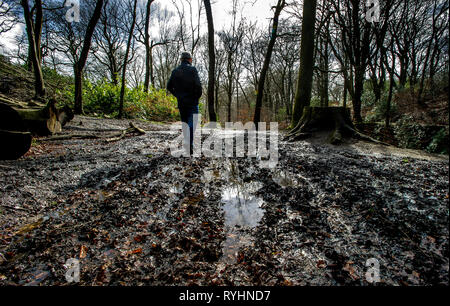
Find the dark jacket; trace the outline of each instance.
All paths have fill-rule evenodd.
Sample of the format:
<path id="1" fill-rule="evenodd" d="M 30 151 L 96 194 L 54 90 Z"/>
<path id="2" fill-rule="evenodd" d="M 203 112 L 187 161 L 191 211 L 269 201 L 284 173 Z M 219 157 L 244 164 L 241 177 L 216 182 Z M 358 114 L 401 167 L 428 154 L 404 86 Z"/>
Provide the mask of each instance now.
<path id="1" fill-rule="evenodd" d="M 173 70 L 171 76 L 167 85 L 167 90 L 174 95 L 177 99 L 178 103 L 178 107 L 193 106 L 198 105 L 200 98 L 202 94 L 202 86 L 199 77 L 197 69 L 193 66 L 187 61 L 183 61 L 177 68 Z"/>

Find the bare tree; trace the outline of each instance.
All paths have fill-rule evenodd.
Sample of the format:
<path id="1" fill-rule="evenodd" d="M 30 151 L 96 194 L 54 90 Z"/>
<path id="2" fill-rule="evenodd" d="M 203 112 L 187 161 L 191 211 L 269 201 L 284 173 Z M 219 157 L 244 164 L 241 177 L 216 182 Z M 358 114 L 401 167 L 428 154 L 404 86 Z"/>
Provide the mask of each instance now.
<path id="1" fill-rule="evenodd" d="M 0 0 L 0 35 L 9 31 L 18 23 L 18 19 L 16 15 L 12 12 L 11 4 L 9 4 L 2 0 Z"/>
<path id="2" fill-rule="evenodd" d="M 126 74 L 128 59 L 131 47 L 132 41 L 134 36 L 134 32 L 136 21 L 137 4 L 137 0 L 134 0 L 133 6 L 132 9 L 132 18 L 126 50 L 123 67 L 122 72 L 121 88 L 119 105 L 119 109 L 118 118 L 122 118 L 123 114 L 124 98 L 126 87 Z"/>
<path id="3" fill-rule="evenodd" d="M 200 29 L 203 6 L 203 0 L 196 0 L 195 6 L 197 10 L 194 12 L 193 0 L 172 0 L 172 4 L 173 4 L 176 10 L 179 19 L 178 36 L 179 37 L 184 50 L 189 51 L 193 54 L 199 43 L 201 35 L 200 34 Z M 187 5 L 189 20 L 188 18 L 189 24 L 186 23 L 186 7 Z"/>
<path id="4" fill-rule="evenodd" d="M 435 65 L 434 61 L 437 57 L 440 52 L 439 38 L 443 36 L 443 35 L 446 30 L 448 31 L 448 12 L 449 6 L 448 1 L 442 2 L 437 0 L 433 0 L 433 7 L 431 15 L 431 33 L 426 44 L 426 49 L 423 67 L 417 97 L 417 101 L 420 106 L 424 107 L 423 96 L 425 85 L 425 80 L 427 73 L 427 67 L 431 67 L 428 70 L 428 76 L 432 80 L 435 72 Z M 448 37 L 447 39 L 447 47 L 448 45 Z"/>
<path id="5" fill-rule="evenodd" d="M 227 100 L 227 121 L 231 123 L 232 105 L 234 90 L 236 85 L 235 80 L 235 75 L 238 69 L 238 56 L 239 50 L 242 46 L 242 42 L 244 33 L 243 28 L 243 22 L 242 17 L 237 24 L 237 12 L 238 6 L 237 0 L 233 0 L 231 13 L 232 17 L 231 27 L 227 30 L 223 30 L 218 33 L 225 55 L 225 69 L 223 86 L 226 92 Z"/>
<path id="6" fill-rule="evenodd" d="M 35 80 L 35 93 L 36 97 L 41 97 L 45 95 L 45 88 L 41 64 L 41 50 L 40 45 L 42 29 L 42 18 L 43 14 L 42 1 L 40 0 L 35 0 L 34 8 L 36 17 L 33 20 L 33 15 L 30 9 L 28 0 L 21 0 L 21 4 L 23 8 L 25 22 L 26 24 L 26 29 L 29 45 L 29 55 L 33 68 Z"/>
<path id="7" fill-rule="evenodd" d="M 93 54 L 99 64 L 105 67 L 109 73 L 111 82 L 115 85 L 118 85 L 119 81 L 119 75 L 123 68 L 125 62 L 123 49 L 128 36 L 128 31 L 125 30 L 127 20 L 125 15 L 129 13 L 124 1 L 120 0 L 109 0 L 104 6 L 99 21 L 99 23 L 95 30 L 93 37 L 94 41 Z"/>
<path id="8" fill-rule="evenodd" d="M 277 5 L 273 8 L 275 8 L 274 16 L 272 26 L 272 31 L 268 47 L 265 56 L 262 70 L 259 78 L 258 85 L 255 112 L 253 121 L 255 125 L 259 123 L 261 115 L 261 110 L 264 91 L 265 80 L 269 67 L 274 46 L 276 41 L 279 19 L 281 12 L 286 4 L 285 0 L 278 0 Z"/>
<path id="9" fill-rule="evenodd" d="M 83 112 L 82 86 L 83 70 L 87 60 L 89 53 L 93 34 L 98 21 L 100 18 L 104 0 L 97 0 L 95 8 L 93 13 L 89 21 L 85 34 L 83 44 L 80 55 L 78 59 L 74 64 L 75 87 L 75 91 L 74 112 L 77 114 L 82 114 Z"/>
<path id="10" fill-rule="evenodd" d="M 216 122 L 217 119 L 215 111 L 214 97 L 215 79 L 215 63 L 216 59 L 215 58 L 214 37 L 215 33 L 214 32 L 214 25 L 212 12 L 210 0 L 204 0 L 205 9 L 207 17 L 208 25 L 208 53 L 209 57 L 208 80 L 208 89 L 207 94 L 208 108 L 209 120 L 212 122 Z"/>

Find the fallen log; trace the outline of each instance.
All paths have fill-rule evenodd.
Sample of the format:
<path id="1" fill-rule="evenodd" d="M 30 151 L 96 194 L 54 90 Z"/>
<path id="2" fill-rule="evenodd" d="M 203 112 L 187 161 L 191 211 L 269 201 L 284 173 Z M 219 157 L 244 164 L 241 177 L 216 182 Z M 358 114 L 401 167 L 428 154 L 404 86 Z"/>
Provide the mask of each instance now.
<path id="1" fill-rule="evenodd" d="M 118 133 L 112 134 L 113 135 L 102 136 L 95 134 L 77 134 L 59 135 L 36 139 L 36 141 L 42 142 L 45 141 L 70 140 L 68 139 L 103 139 L 107 142 L 112 142 L 117 141 L 121 139 L 128 134 L 135 133 L 142 135 L 146 134 L 146 131 L 138 127 L 131 122 L 130 121 L 129 127 L 125 129 Z"/>
<path id="2" fill-rule="evenodd" d="M 46 104 L 35 101 L 31 101 L 27 103 L 22 101 L 17 101 L 4 95 L 0 94 L 0 102 L 8 105 L 17 111 L 24 122 L 28 130 L 33 134 L 40 136 L 52 135 L 61 132 L 63 126 L 74 118 L 73 112 L 67 105 L 59 110 L 56 106 L 56 100 L 52 99 Z"/>
<path id="3" fill-rule="evenodd" d="M 24 122 L 29 131 L 35 134 L 40 136 L 44 136 L 53 134 L 58 133 L 62 131 L 62 126 L 58 119 L 58 111 L 55 106 L 56 100 L 50 100 L 46 106 L 42 108 L 38 109 L 15 109 L 19 114 Z"/>
<path id="4" fill-rule="evenodd" d="M 24 155 L 30 149 L 32 138 L 31 133 L 28 132 L 22 119 L 16 111 L 8 105 L 0 103 L 0 142 L 2 145 L 0 151 L 0 160 L 10 160 L 17 159 Z"/>
<path id="5" fill-rule="evenodd" d="M 332 144 L 338 144 L 342 143 L 343 137 L 351 137 L 376 143 L 386 145 L 388 144 L 374 139 L 358 131 L 354 126 L 350 118 L 350 109 L 343 107 L 304 107 L 303 114 L 297 125 L 286 135 L 285 140 L 292 141 L 296 141 L 306 139 L 313 136 L 313 133 L 318 131 L 327 130 L 331 131 L 327 141 Z"/>

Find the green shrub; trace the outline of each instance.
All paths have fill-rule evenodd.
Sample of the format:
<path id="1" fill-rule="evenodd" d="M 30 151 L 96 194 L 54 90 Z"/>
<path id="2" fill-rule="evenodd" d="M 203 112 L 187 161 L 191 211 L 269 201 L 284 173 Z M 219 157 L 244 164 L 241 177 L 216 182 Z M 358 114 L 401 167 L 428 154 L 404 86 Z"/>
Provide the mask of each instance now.
<path id="1" fill-rule="evenodd" d="M 176 98 L 169 94 L 163 89 L 157 90 L 151 87 L 148 94 L 144 93 L 143 87 L 139 87 L 139 88 L 129 92 L 126 99 L 125 112 L 131 116 L 138 117 L 145 119 L 157 121 L 162 121 L 166 120 L 169 121 L 178 120 L 179 117 Z"/>
<path id="2" fill-rule="evenodd" d="M 172 121 L 178 119 L 177 100 L 172 96 L 167 94 L 166 90 L 157 90 L 151 87 L 149 93 L 145 93 L 142 86 L 135 88 L 126 88 L 124 99 L 124 116 L 128 118 L 139 118 L 148 120 L 163 121 Z M 115 85 L 105 80 L 103 80 L 94 84 L 86 80 L 83 85 L 83 93 L 84 111 L 89 114 L 117 116 L 119 108 L 120 94 L 120 85 Z M 66 91 L 66 95 L 73 99 L 73 86 Z"/>
<path id="3" fill-rule="evenodd" d="M 370 82 L 366 84 L 363 92 L 362 99 L 363 105 L 371 108 L 371 110 L 368 114 L 366 118 L 366 122 L 376 122 L 380 121 L 385 120 L 386 116 L 387 109 L 388 103 L 387 103 L 389 92 L 389 82 L 386 82 L 384 90 L 382 90 L 380 100 L 376 102 L 376 98 L 372 88 L 374 88 Z M 394 98 L 392 98 L 390 108 L 390 117 L 392 118 L 398 115 L 398 111 L 397 106 L 394 101 Z M 395 97 L 395 91 L 392 96 Z"/>
<path id="4" fill-rule="evenodd" d="M 99 114 L 112 115 L 117 114 L 119 107 L 120 87 L 106 81 L 101 81 L 96 84 L 86 81 L 83 85 L 83 93 L 84 111 L 87 113 L 94 113 Z"/>
<path id="5" fill-rule="evenodd" d="M 449 154 L 449 144 L 448 146 L 449 133 L 448 128 L 442 128 L 433 136 L 432 140 L 428 146 L 427 145 L 426 151 L 431 153 L 448 154 Z"/>
<path id="6" fill-rule="evenodd" d="M 372 84 L 370 82 L 366 82 L 361 98 L 362 106 L 373 107 L 375 106 L 376 99 L 372 88 Z"/>
<path id="7" fill-rule="evenodd" d="M 412 116 L 404 115 L 397 121 L 394 127 L 394 133 L 400 147 L 404 148 L 415 149 L 422 149 L 423 143 L 426 142 L 426 133 L 423 127 L 419 124 L 417 124 L 415 120 L 413 120 Z"/>

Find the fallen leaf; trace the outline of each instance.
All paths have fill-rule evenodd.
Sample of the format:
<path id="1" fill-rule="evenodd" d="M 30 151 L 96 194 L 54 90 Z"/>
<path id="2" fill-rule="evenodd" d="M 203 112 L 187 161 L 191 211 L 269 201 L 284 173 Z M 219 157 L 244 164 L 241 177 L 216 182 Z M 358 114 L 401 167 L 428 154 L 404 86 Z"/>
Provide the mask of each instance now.
<path id="1" fill-rule="evenodd" d="M 142 248 L 138 248 L 138 249 L 133 250 L 128 253 L 130 254 L 135 254 L 142 253 Z"/>
<path id="2" fill-rule="evenodd" d="M 355 270 L 351 265 L 355 263 L 351 261 L 348 261 L 344 267 L 343 270 L 348 272 L 350 277 L 354 280 L 356 280 L 360 279 L 360 277 L 354 273 L 356 272 Z"/>
<path id="3" fill-rule="evenodd" d="M 323 260 L 318 260 L 317 263 L 317 267 L 320 268 L 325 268 L 327 266 L 325 261 Z"/>
<path id="4" fill-rule="evenodd" d="M 143 241 L 143 237 L 140 235 L 134 237 L 134 241 L 138 242 L 142 242 Z"/>
<path id="5" fill-rule="evenodd" d="M 87 252 L 88 248 L 87 247 L 83 245 L 82 247 L 81 245 L 80 251 L 79 258 L 85 258 L 87 256 Z"/>

